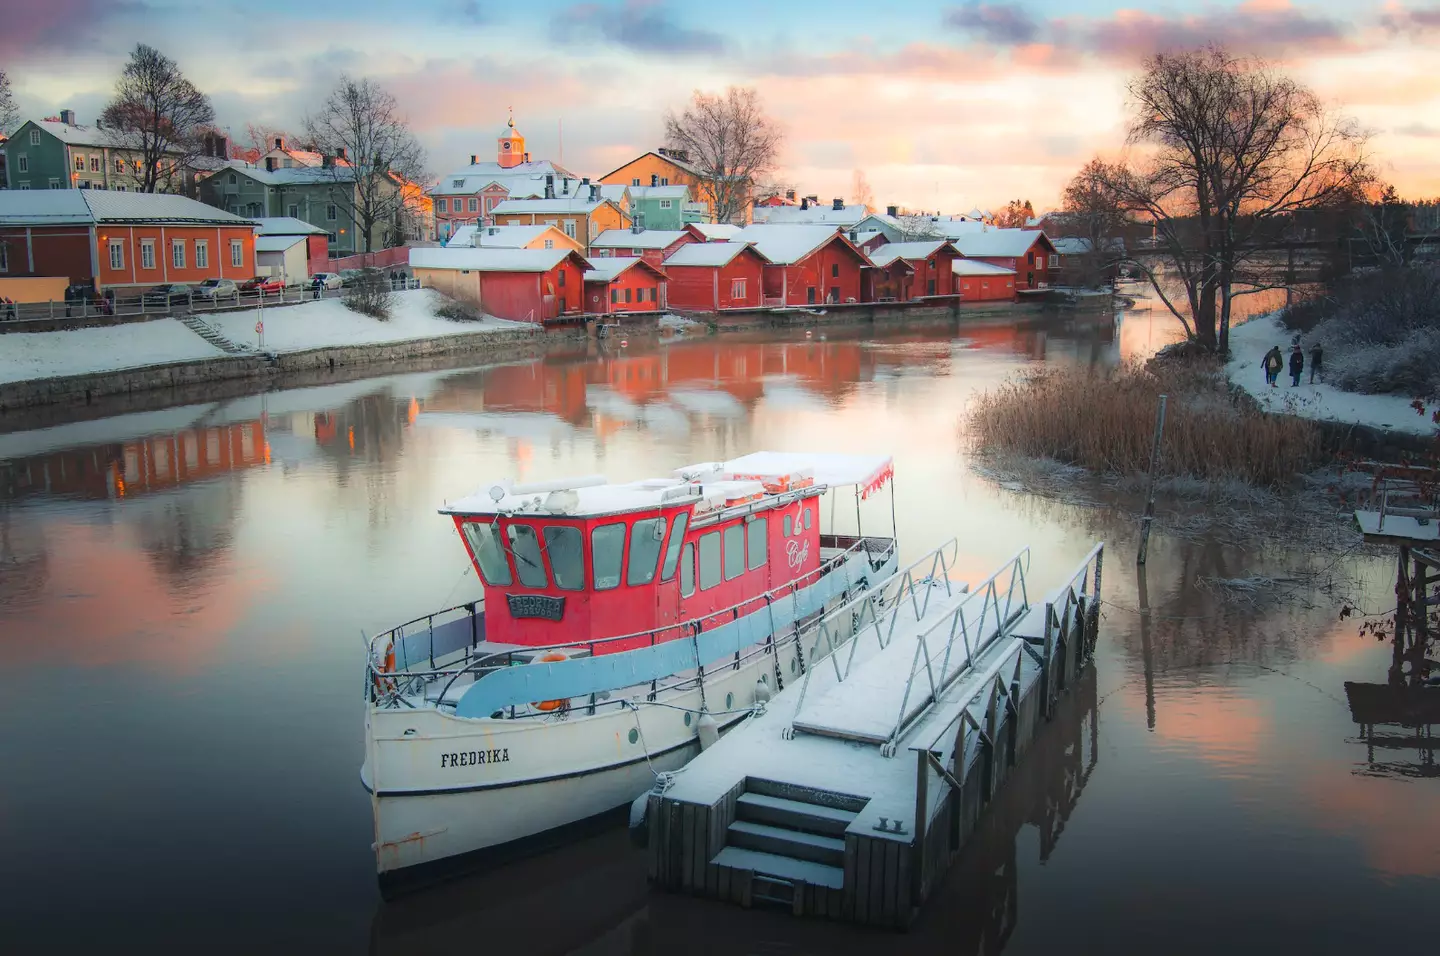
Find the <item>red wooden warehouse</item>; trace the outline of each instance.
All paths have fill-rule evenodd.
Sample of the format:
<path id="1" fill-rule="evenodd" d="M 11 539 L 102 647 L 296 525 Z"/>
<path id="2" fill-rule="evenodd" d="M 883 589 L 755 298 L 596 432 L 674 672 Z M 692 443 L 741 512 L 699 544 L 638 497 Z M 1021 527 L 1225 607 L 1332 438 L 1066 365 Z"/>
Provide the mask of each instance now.
<path id="1" fill-rule="evenodd" d="M 769 261 L 750 244 L 743 242 L 711 242 L 690 244 L 677 250 L 667 259 L 665 266 L 669 281 L 668 293 L 671 307 L 707 311 L 738 308 L 753 308 L 761 306 L 764 270 Z"/>
<path id="2" fill-rule="evenodd" d="M 489 315 L 516 321 L 543 323 L 581 315 L 585 306 L 583 274 L 592 267 L 578 252 L 567 249 L 415 248 L 410 250 L 410 268 L 423 287 L 433 288 L 450 297 L 470 303 Z"/>
<path id="3" fill-rule="evenodd" d="M 1016 270 L 978 260 L 960 259 L 953 262 L 952 269 L 962 302 L 981 301 L 1013 301 L 1016 297 Z"/>
<path id="4" fill-rule="evenodd" d="M 753 224 L 740 231 L 736 241 L 751 242 L 769 261 L 764 273 L 764 304 L 789 306 L 862 302 L 862 270 L 870 267 L 870 260 L 838 228 L 827 225 L 786 225 Z"/>
<path id="5" fill-rule="evenodd" d="M 654 312 L 666 306 L 667 277 L 663 269 L 642 258 L 630 257 L 619 258 L 609 257 L 590 260 L 591 269 L 584 276 L 586 312 L 596 314 Z"/>
<path id="6" fill-rule="evenodd" d="M 1051 269 L 1058 267 L 1058 256 L 1053 245 L 1043 232 L 1023 229 L 987 229 L 982 231 L 969 233 L 954 238 L 953 244 L 965 258 L 983 261 L 1016 271 L 1016 291 L 1031 290 L 1049 286 Z"/>
<path id="7" fill-rule="evenodd" d="M 871 261 L 883 271 L 897 262 L 905 262 L 913 270 L 908 277 L 898 282 L 894 297 L 899 301 L 912 301 L 929 296 L 948 296 L 956 292 L 952 265 L 960 256 L 953 244 L 943 240 L 933 240 L 882 245 L 869 254 Z"/>

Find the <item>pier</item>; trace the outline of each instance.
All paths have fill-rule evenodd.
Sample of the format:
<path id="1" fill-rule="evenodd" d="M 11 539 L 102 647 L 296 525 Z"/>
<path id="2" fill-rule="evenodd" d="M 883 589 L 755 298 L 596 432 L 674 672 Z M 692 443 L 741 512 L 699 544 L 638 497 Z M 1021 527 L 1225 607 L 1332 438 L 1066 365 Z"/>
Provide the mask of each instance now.
<path id="1" fill-rule="evenodd" d="M 678 772 L 664 776 L 648 800 L 646 825 L 650 881 L 659 888 L 751 906 L 778 906 L 794 914 L 903 929 L 932 893 L 1057 704 L 1090 662 L 1097 634 L 1103 545 L 1096 545 L 1069 577 L 1049 591 L 1036 594 L 1027 579 L 1029 553 L 1023 550 L 983 582 L 967 587 L 949 579 L 953 542 L 800 627 L 801 674 L 776 676 L 778 691 L 760 710 Z"/>

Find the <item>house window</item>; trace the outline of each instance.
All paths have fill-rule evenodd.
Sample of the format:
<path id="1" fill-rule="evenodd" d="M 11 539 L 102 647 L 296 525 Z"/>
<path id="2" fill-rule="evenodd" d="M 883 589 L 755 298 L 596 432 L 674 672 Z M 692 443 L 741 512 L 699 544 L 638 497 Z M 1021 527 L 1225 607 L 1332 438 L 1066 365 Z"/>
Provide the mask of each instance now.
<path id="1" fill-rule="evenodd" d="M 97 156 L 91 156 L 89 160 L 89 167 L 91 172 L 101 172 L 101 157 Z"/>
<path id="2" fill-rule="evenodd" d="M 669 186 L 669 180 L 665 177 L 660 177 L 660 186 Z"/>
<path id="3" fill-rule="evenodd" d="M 839 303 L 841 294 L 839 286 L 832 286 L 830 292 L 829 301 L 833 303 Z"/>
<path id="4" fill-rule="evenodd" d="M 299 218 L 299 205 L 291 203 L 288 207 L 288 215 L 292 218 Z"/>
<path id="5" fill-rule="evenodd" d="M 181 239 L 174 239 L 172 242 L 172 264 L 174 268 L 181 269 L 185 268 L 186 259 L 185 252 L 185 241 Z"/>
<path id="6" fill-rule="evenodd" d="M 473 213 L 478 211 L 478 200 L 475 198 L 469 198 L 467 206 L 469 212 Z"/>
<path id="7" fill-rule="evenodd" d="M 240 240 L 232 240 L 230 244 L 231 262 L 232 266 L 237 268 L 242 267 L 244 263 L 243 250 L 243 242 Z"/>
<path id="8" fill-rule="evenodd" d="M 642 256 L 643 250 L 639 248 L 631 248 L 631 255 L 635 257 Z"/>
<path id="9" fill-rule="evenodd" d="M 17 172 L 24 173 L 29 173 L 28 158 L 27 154 L 19 154 L 17 158 Z"/>
<path id="10" fill-rule="evenodd" d="M 116 191 L 125 192 L 127 191 L 127 186 L 123 184 L 118 184 L 114 187 Z"/>
<path id="11" fill-rule="evenodd" d="M 618 304 L 620 291 L 619 289 L 611 289 L 611 304 Z"/>
<path id="12" fill-rule="evenodd" d="M 452 188 L 459 189 L 463 188 L 464 184 L 464 179 L 453 179 L 452 182 Z"/>
<path id="13" fill-rule="evenodd" d="M 115 159 L 114 164 L 115 172 L 118 174 L 124 174 L 124 163 L 123 159 Z M 232 184 L 234 181 L 234 177 L 232 174 L 231 179 Z"/>
<path id="14" fill-rule="evenodd" d="M 641 186 L 641 180 L 638 178 L 632 178 L 632 186 L 637 187 Z"/>
<path id="15" fill-rule="evenodd" d="M 326 215 L 327 221 L 333 221 L 337 220 L 337 208 L 335 204 L 328 204 L 327 206 Z"/>
<path id="16" fill-rule="evenodd" d="M 572 239 L 576 238 L 576 220 L 565 220 L 564 225 L 564 231 L 567 236 Z"/>
<path id="17" fill-rule="evenodd" d="M 1051 254 L 1048 258 L 1048 263 L 1050 268 L 1059 268 L 1059 254 Z"/>
<path id="18" fill-rule="evenodd" d="M 195 245 L 195 267 L 198 269 L 208 269 L 208 241 L 200 240 L 196 240 Z"/>
<path id="19" fill-rule="evenodd" d="M 27 181 L 25 182 L 20 182 L 18 185 L 19 190 L 27 191 L 31 189 L 29 182 Z"/>
<path id="20" fill-rule="evenodd" d="M 108 244 L 110 269 L 118 271 L 124 269 L 124 244 L 122 240 L 111 240 Z"/>
<path id="21" fill-rule="evenodd" d="M 338 238 L 336 232 L 332 232 L 328 234 L 328 241 L 330 244 L 334 244 L 338 242 Z"/>
<path id="22" fill-rule="evenodd" d="M 0 272 L 8 272 L 8 250 L 6 244 L 0 242 Z"/>
<path id="23" fill-rule="evenodd" d="M 77 187 L 80 189 L 90 189 L 90 182 L 87 180 L 82 180 L 77 182 Z"/>
<path id="24" fill-rule="evenodd" d="M 838 263 L 833 263 L 831 272 L 832 278 L 839 278 L 839 268 Z"/>
<path id="25" fill-rule="evenodd" d="M 1035 264 L 1035 255 L 1032 251 L 1031 253 L 1027 254 L 1027 260 L 1029 265 L 1033 267 Z"/>
<path id="26" fill-rule="evenodd" d="M 233 173 L 229 175 L 228 180 L 229 185 L 237 185 L 237 175 Z M 123 172 L 123 160 L 117 160 L 116 159 L 117 172 Z"/>
<path id="27" fill-rule="evenodd" d="M 74 169 L 78 172 L 83 172 L 85 169 L 85 157 L 78 153 L 74 158 Z"/>
<path id="28" fill-rule="evenodd" d="M 550 239 L 546 239 L 544 242 L 544 248 L 548 250 L 554 248 L 554 241 Z"/>
<path id="29" fill-rule="evenodd" d="M 39 131 L 32 129 L 30 133 L 30 144 L 36 146 L 40 145 L 41 140 Z"/>
<path id="30" fill-rule="evenodd" d="M 436 210 L 440 213 L 447 213 L 447 199 L 441 198 L 436 200 Z"/>
<path id="31" fill-rule="evenodd" d="M 732 280 L 732 288 L 731 299 L 744 299 L 746 296 L 746 280 L 742 278 Z"/>
<path id="32" fill-rule="evenodd" d="M 487 215 L 493 211 L 496 201 L 494 197 L 486 197 L 484 201 L 484 210 Z"/>
<path id="33" fill-rule="evenodd" d="M 60 189 L 61 187 L 60 182 L 58 178 L 50 178 L 49 181 L 49 189 Z"/>
<path id="34" fill-rule="evenodd" d="M 662 210 L 669 210 L 673 208 L 673 200 L 662 200 L 659 201 L 659 208 Z"/>
<path id="35" fill-rule="evenodd" d="M 566 284 L 566 272 L 563 270 L 559 270 L 558 275 L 557 283 L 560 287 L 564 287 Z"/>
<path id="36" fill-rule="evenodd" d="M 151 270 L 155 269 L 155 249 L 153 240 L 142 240 L 140 244 L 141 269 Z"/>
<path id="37" fill-rule="evenodd" d="M 623 301 L 627 304 L 631 303 L 632 299 L 632 290 L 627 287 L 624 291 L 624 296 Z"/>

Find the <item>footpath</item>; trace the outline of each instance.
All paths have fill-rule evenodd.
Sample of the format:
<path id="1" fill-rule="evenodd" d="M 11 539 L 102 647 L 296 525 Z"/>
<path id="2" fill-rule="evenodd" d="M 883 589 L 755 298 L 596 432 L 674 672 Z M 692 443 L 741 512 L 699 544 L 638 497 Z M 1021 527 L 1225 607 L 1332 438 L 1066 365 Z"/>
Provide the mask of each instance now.
<path id="1" fill-rule="evenodd" d="M 1309 352 L 1300 386 L 1292 387 L 1287 365 L 1294 333 L 1282 324 L 1277 314 L 1267 314 L 1231 328 L 1230 339 L 1231 356 L 1226 370 L 1229 381 L 1251 394 L 1266 411 L 1323 421 L 1362 425 L 1377 429 L 1422 436 L 1434 435 L 1437 430 L 1429 415 L 1416 413 L 1414 398 L 1397 395 L 1369 395 L 1343 391 L 1322 382 L 1310 385 Z M 1266 385 L 1261 364 L 1264 354 L 1278 344 L 1287 363 L 1275 387 Z"/>

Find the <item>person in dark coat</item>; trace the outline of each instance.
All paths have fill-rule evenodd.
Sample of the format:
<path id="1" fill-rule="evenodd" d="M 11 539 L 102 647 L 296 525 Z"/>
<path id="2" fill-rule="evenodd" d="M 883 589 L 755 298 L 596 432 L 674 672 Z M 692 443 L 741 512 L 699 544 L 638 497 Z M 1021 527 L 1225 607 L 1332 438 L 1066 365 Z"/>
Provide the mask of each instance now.
<path id="1" fill-rule="evenodd" d="M 1293 346 L 1289 361 L 1289 370 L 1292 377 L 1292 387 L 1298 387 L 1304 368 L 1305 361 L 1303 352 L 1299 344 Z"/>
<path id="2" fill-rule="evenodd" d="M 1283 360 L 1279 346 L 1275 346 L 1262 358 L 1262 365 L 1265 375 L 1266 384 L 1272 387 L 1276 387 L 1276 381 L 1283 366 Z"/>
<path id="3" fill-rule="evenodd" d="M 1323 357 L 1323 350 L 1321 345 L 1317 342 L 1312 347 L 1310 353 L 1310 383 L 1314 384 L 1318 375 L 1321 373 Z"/>

